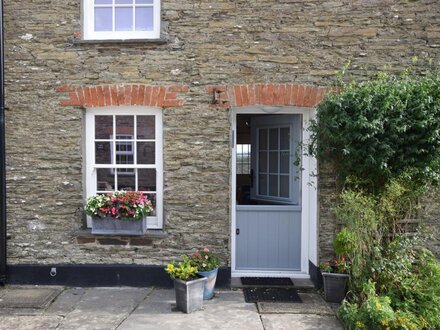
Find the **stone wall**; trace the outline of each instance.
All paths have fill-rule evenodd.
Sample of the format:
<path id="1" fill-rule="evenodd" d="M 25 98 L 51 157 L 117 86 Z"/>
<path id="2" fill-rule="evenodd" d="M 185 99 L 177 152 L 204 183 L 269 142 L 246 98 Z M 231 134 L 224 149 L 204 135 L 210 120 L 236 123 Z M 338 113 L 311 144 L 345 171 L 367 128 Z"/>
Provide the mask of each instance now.
<path id="1" fill-rule="evenodd" d="M 207 92 L 207 86 L 271 83 L 289 83 L 324 86 L 330 85 L 335 72 L 351 60 L 353 79 L 363 79 L 371 71 L 389 65 L 391 70 L 398 71 L 410 63 L 413 56 L 437 62 L 440 54 L 440 8 L 437 0 L 409 1 L 378 1 L 270 0 L 266 1 L 222 0 L 214 2 L 206 0 L 190 1 L 162 0 L 163 37 L 161 42 L 116 42 L 82 43 L 78 37 L 81 29 L 80 0 L 34 1 L 25 2 L 5 0 L 6 93 L 8 228 L 11 238 L 8 242 L 9 263 L 120 263 L 159 264 L 197 247 L 209 246 L 221 255 L 226 263 L 229 259 L 230 205 L 229 187 L 230 173 L 229 146 L 230 116 L 228 108 L 210 106 L 213 94 Z M 77 106 L 60 106 L 60 100 L 64 98 L 57 90 L 60 86 L 94 86 L 115 84 L 174 85 L 189 86 L 182 105 L 164 108 L 164 199 L 166 236 L 153 238 L 144 245 L 78 243 L 75 233 L 82 227 L 83 184 L 83 126 L 84 110 Z M 331 251 L 331 242 L 334 221 L 329 211 L 330 202 L 324 202 L 324 196 L 329 195 L 333 184 L 331 171 L 323 171 L 321 180 L 320 255 L 325 258 Z"/>

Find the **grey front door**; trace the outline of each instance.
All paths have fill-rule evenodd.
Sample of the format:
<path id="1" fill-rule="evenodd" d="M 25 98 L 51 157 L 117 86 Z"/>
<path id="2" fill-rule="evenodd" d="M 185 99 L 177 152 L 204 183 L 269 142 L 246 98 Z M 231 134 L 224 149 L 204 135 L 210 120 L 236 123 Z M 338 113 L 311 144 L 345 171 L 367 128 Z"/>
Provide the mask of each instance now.
<path id="1" fill-rule="evenodd" d="M 251 177 L 250 198 L 248 202 L 236 206 L 236 269 L 243 271 L 249 270 L 256 271 L 299 271 L 301 267 L 301 195 L 300 166 L 296 160 L 300 158 L 299 148 L 302 134 L 302 115 L 263 115 L 251 118 Z"/>

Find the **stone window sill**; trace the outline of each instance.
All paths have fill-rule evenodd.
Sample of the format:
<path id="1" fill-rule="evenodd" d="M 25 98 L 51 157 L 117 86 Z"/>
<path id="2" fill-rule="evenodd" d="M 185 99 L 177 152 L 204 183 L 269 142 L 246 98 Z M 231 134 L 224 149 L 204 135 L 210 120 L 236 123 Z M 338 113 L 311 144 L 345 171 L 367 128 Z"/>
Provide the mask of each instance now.
<path id="1" fill-rule="evenodd" d="M 127 44 L 149 44 L 158 45 L 165 44 L 169 41 L 165 39 L 120 39 L 98 40 L 85 40 L 77 38 L 73 38 L 73 44 Z"/>
<path id="2" fill-rule="evenodd" d="M 82 245 L 88 244 L 103 245 L 135 246 L 153 246 L 154 241 L 161 240 L 167 237 L 169 235 L 167 233 L 161 230 L 149 230 L 145 235 L 137 236 L 110 235 L 96 235 L 91 233 L 91 229 L 86 229 L 77 231 L 74 236 L 75 236 L 77 244 Z"/>

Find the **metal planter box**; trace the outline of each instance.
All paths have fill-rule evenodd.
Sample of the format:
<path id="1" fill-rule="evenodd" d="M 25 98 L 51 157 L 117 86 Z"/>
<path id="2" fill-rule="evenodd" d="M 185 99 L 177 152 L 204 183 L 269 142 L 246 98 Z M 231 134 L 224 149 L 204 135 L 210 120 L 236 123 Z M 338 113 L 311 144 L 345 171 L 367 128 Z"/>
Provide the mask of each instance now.
<path id="1" fill-rule="evenodd" d="M 323 279 L 324 291 L 324 297 L 327 302 L 331 302 L 340 303 L 344 298 L 346 293 L 349 276 L 346 274 L 333 273 L 329 273 L 323 272 L 322 275 Z"/>
<path id="2" fill-rule="evenodd" d="M 129 235 L 133 236 L 138 235 L 145 235 L 147 228 L 147 222 L 146 218 L 141 219 L 137 220 L 130 218 L 125 218 L 117 219 L 110 217 L 102 218 L 96 217 L 92 217 L 92 234 L 115 235 Z"/>
<path id="3" fill-rule="evenodd" d="M 201 309 L 203 306 L 203 295 L 205 284 L 207 278 L 203 277 L 193 280 L 189 281 L 185 281 L 178 279 L 174 279 L 174 285 L 176 297 L 176 304 L 178 309 L 186 313 L 190 313 L 197 310 Z"/>

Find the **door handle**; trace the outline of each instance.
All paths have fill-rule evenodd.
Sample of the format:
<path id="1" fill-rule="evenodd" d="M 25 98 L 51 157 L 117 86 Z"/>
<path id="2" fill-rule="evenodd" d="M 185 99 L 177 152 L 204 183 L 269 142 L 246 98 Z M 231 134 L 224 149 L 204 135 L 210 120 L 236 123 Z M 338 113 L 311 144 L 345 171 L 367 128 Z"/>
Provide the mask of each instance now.
<path id="1" fill-rule="evenodd" d="M 236 228 L 236 235 L 239 235 L 240 233 L 240 229 L 238 228 Z"/>

